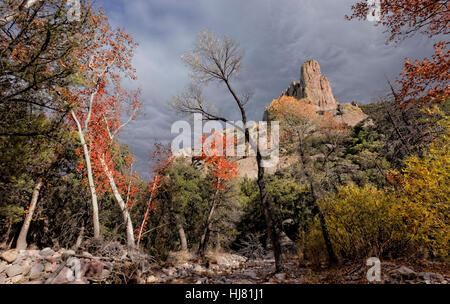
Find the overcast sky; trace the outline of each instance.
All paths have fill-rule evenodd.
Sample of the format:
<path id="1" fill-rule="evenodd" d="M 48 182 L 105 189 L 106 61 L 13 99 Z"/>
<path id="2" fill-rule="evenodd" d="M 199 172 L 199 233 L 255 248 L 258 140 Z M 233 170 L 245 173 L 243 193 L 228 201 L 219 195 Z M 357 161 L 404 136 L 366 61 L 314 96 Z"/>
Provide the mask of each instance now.
<path id="1" fill-rule="evenodd" d="M 136 156 L 138 170 L 145 178 L 148 173 L 149 151 L 155 142 L 169 143 L 174 136 L 170 134 L 172 122 L 180 119 L 167 105 L 172 98 L 183 91 L 189 83 L 189 72 L 179 57 L 191 49 L 200 30 L 208 30 L 220 35 L 226 35 L 239 42 L 245 54 L 242 71 L 234 85 L 240 90 L 253 89 L 254 97 L 247 107 L 251 120 L 260 120 L 266 106 L 294 81 L 299 81 L 301 64 L 306 60 L 315 59 L 320 63 L 323 74 L 329 78 L 335 96 L 341 102 L 357 101 L 361 103 L 368 103 L 387 92 L 386 79 L 395 80 L 401 69 L 405 57 L 418 58 L 428 56 L 432 50 L 432 43 L 425 38 L 418 36 L 397 46 L 385 44 L 386 36 L 381 27 L 376 27 L 369 21 L 347 21 L 344 16 L 350 13 L 350 7 L 355 0 L 154 0 L 97 0 L 96 4 L 104 8 L 113 26 L 120 26 L 133 36 L 139 44 L 134 59 L 138 80 L 128 86 L 142 88 L 143 114 L 123 131 L 122 142 L 128 144 Z M 222 113 L 233 119 L 239 118 L 227 92 L 219 85 L 211 84 L 206 93 L 215 102 Z"/>

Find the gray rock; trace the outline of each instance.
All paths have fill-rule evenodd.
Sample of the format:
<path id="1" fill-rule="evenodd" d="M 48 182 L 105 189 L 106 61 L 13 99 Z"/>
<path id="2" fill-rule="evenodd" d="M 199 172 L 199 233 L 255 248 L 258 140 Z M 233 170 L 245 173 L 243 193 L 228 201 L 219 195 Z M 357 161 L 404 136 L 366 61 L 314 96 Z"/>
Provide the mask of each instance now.
<path id="1" fill-rule="evenodd" d="M 278 273 L 274 275 L 276 276 L 275 277 L 276 279 L 281 281 L 286 279 L 286 274 L 284 273 Z"/>
<path id="2" fill-rule="evenodd" d="M 44 271 L 45 266 L 41 263 L 37 263 L 39 264 L 35 264 L 30 270 L 29 275 L 31 279 L 35 279 L 39 277 Z"/>
<path id="3" fill-rule="evenodd" d="M 441 282 L 445 280 L 445 278 L 443 275 L 436 273 L 426 272 L 422 272 L 418 274 L 419 278 L 426 280 L 426 281 Z"/>
<path id="4" fill-rule="evenodd" d="M 0 256 L 0 258 L 9 263 L 13 263 L 18 257 L 19 254 L 17 250 L 14 249 L 3 252 Z"/>
<path id="5" fill-rule="evenodd" d="M 248 277 L 252 279 L 258 279 L 258 277 L 256 273 L 257 272 L 251 271 L 253 270 L 249 270 L 244 273 L 243 274 Z"/>
<path id="6" fill-rule="evenodd" d="M 427 281 L 431 280 L 431 273 L 427 272 L 420 272 L 418 275 L 418 277 L 424 280 L 429 280 Z"/>
<path id="7" fill-rule="evenodd" d="M 42 249 L 39 254 L 40 254 L 40 256 L 45 258 L 46 257 L 53 256 L 55 253 L 55 251 L 50 248 L 44 248 L 46 249 Z"/>
<path id="8" fill-rule="evenodd" d="M 205 284 L 207 282 L 208 278 L 205 277 L 197 279 L 196 284 Z"/>
<path id="9" fill-rule="evenodd" d="M 4 272 L 6 269 L 7 268 L 7 264 L 3 262 L 1 263 L 0 264 L 0 274 Z"/>
<path id="10" fill-rule="evenodd" d="M 64 284 L 75 281 L 75 277 L 74 273 L 70 268 L 66 267 L 64 267 L 61 271 L 51 282 L 51 284 Z"/>
<path id="11" fill-rule="evenodd" d="M 405 266 L 402 266 L 396 270 L 403 278 L 411 280 L 417 277 L 417 273 L 416 273 L 411 269 Z"/>
<path id="12" fill-rule="evenodd" d="M 13 265 L 9 267 L 8 268 L 6 271 L 7 276 L 11 278 L 16 276 L 21 275 L 26 271 L 25 267 L 18 265 Z"/>
<path id="13" fill-rule="evenodd" d="M 62 259 L 65 260 L 69 259 L 71 257 L 75 256 L 76 254 L 74 250 L 69 250 L 65 251 L 62 255 Z"/>

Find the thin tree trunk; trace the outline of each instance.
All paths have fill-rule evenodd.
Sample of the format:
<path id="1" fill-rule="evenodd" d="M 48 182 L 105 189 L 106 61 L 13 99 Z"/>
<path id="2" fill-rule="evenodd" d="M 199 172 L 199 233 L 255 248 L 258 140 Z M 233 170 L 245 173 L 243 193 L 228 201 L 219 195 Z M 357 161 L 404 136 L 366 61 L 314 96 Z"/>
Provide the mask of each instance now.
<path id="1" fill-rule="evenodd" d="M 313 214 L 319 216 L 321 227 L 322 233 L 324 240 L 329 259 L 330 265 L 334 265 L 338 263 L 338 260 L 333 248 L 329 235 L 329 233 L 326 225 L 325 218 L 322 212 L 317 204 L 318 198 L 313 182 L 312 178 L 308 171 L 306 167 L 305 153 L 302 146 L 300 146 L 300 155 L 302 167 L 310 185 L 310 188 L 313 199 L 312 208 L 313 206 Z"/>
<path id="2" fill-rule="evenodd" d="M 127 245 L 129 249 L 135 249 L 135 243 L 133 226 L 130 214 L 128 209 L 116 185 L 114 178 L 105 161 L 103 157 L 101 157 L 100 160 L 105 173 L 107 176 L 114 196 L 116 201 L 121 209 L 124 221 L 126 225 Z"/>
<path id="3" fill-rule="evenodd" d="M 180 223 L 178 226 L 178 233 L 180 238 L 181 246 L 181 250 L 183 251 L 187 251 L 188 249 L 187 241 L 184 229 L 182 225 Z"/>
<path id="4" fill-rule="evenodd" d="M 264 177 L 264 168 L 262 165 L 262 156 L 258 147 L 257 150 L 258 177 L 257 181 L 260 192 L 260 203 L 266 224 L 266 230 L 269 238 L 271 242 L 274 255 L 276 271 L 281 273 L 282 269 L 281 248 L 278 231 L 276 229 L 273 224 L 272 217 L 272 212 L 270 207 L 267 202 L 267 195 L 265 182 Z"/>
<path id="5" fill-rule="evenodd" d="M 255 146 L 256 154 L 256 158 L 258 170 L 257 181 L 258 186 L 260 191 L 260 205 L 264 218 L 266 226 L 266 230 L 272 244 L 273 251 L 274 255 L 276 272 L 282 272 L 282 265 L 281 248 L 278 231 L 276 229 L 273 224 L 273 218 L 272 211 L 270 207 L 267 202 L 267 197 L 266 186 L 264 177 L 264 173 L 265 169 L 262 165 L 262 157 L 258 142 Z M 242 119 L 244 126 L 244 132 L 246 147 L 246 157 L 249 150 L 248 150 L 250 143 L 250 133 L 247 127 L 247 119 L 245 109 L 243 105 L 231 87 L 228 81 L 226 81 L 226 85 L 238 104 L 241 114 Z"/>
<path id="6" fill-rule="evenodd" d="M 10 236 L 12 226 L 12 222 L 10 219 L 8 222 L 7 230 L 5 234 L 5 236 L 1 244 L 0 245 L 0 249 L 7 249 L 7 245 L 9 238 L 9 234 Z"/>
<path id="7" fill-rule="evenodd" d="M 207 242 L 208 244 L 211 228 L 211 222 L 217 205 L 216 201 L 219 189 L 218 191 L 217 189 L 214 195 L 214 199 L 207 219 L 205 224 L 205 228 L 201 238 L 198 253 L 201 257 L 204 257 L 207 247 Z"/>
<path id="8" fill-rule="evenodd" d="M 85 231 L 85 224 L 83 219 L 82 224 L 82 225 L 76 241 L 72 249 L 76 251 L 81 245 L 84 237 Z"/>
<path id="9" fill-rule="evenodd" d="M 260 190 L 260 203 L 262 211 L 264 215 L 265 222 L 268 235 L 272 243 L 273 247 L 275 261 L 276 271 L 278 272 L 282 271 L 281 249 L 278 232 L 273 226 L 272 213 L 270 207 L 267 203 L 267 195 L 265 186 L 264 173 L 264 168 L 262 165 L 262 156 L 259 149 L 259 145 L 256 143 L 256 148 L 258 171 L 258 178 L 257 182 Z M 246 148 L 246 157 L 250 155 L 247 154 L 250 142 L 250 137 L 249 130 L 247 127 L 247 118 L 245 109 L 244 105 L 231 86 L 228 78 L 224 76 L 222 79 L 225 83 L 229 91 L 235 100 L 239 108 L 241 115 L 244 128 Z"/>
<path id="10" fill-rule="evenodd" d="M 172 199 L 170 202 L 169 209 L 170 213 L 172 216 L 175 225 L 178 231 L 179 236 L 180 238 L 181 250 L 183 251 L 187 251 L 188 249 L 188 245 L 186 236 L 182 221 L 180 218 L 179 214 L 176 214 Z"/>
<path id="11" fill-rule="evenodd" d="M 143 220 L 140 227 L 137 242 L 137 248 L 139 248 L 142 236 L 145 223 L 148 218 L 149 213 L 150 211 L 151 205 L 156 187 L 156 186 L 158 182 L 158 178 L 157 176 L 154 182 L 150 198 L 148 203 L 146 212 L 145 212 Z"/>
<path id="12" fill-rule="evenodd" d="M 17 240 L 16 247 L 19 250 L 25 250 L 27 247 L 27 237 L 30 225 L 35 211 L 39 196 L 40 190 L 43 184 L 43 179 L 39 177 L 34 188 L 30 205 L 28 212 L 26 216 L 20 232 L 19 236 Z"/>
<path id="13" fill-rule="evenodd" d="M 75 114 L 72 109 L 71 114 L 77 126 L 81 144 L 82 144 L 87 171 L 88 182 L 91 195 L 92 206 L 93 212 L 93 217 L 94 239 L 100 239 L 101 237 L 100 230 L 98 201 L 94 182 L 93 173 L 90 156 L 89 151 L 84 135 L 81 125 Z"/>
<path id="14" fill-rule="evenodd" d="M 217 237 L 216 244 L 216 252 L 220 252 L 221 250 L 220 234 L 221 233 L 217 232 L 216 237 Z"/>

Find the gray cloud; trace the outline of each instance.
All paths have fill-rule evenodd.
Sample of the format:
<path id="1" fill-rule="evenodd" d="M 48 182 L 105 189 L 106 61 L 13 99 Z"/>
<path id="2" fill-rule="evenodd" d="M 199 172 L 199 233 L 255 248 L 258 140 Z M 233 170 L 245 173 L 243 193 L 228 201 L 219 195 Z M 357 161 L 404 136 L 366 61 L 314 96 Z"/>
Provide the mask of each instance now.
<path id="1" fill-rule="evenodd" d="M 226 34 L 239 42 L 245 54 L 243 71 L 234 84 L 240 91 L 250 87 L 255 94 L 248 108 L 251 120 L 259 120 L 266 106 L 275 98 L 294 80 L 298 80 L 301 65 L 305 60 L 316 59 L 321 65 L 323 74 L 329 78 L 337 99 L 342 102 L 356 101 L 367 104 L 387 92 L 386 78 L 394 80 L 401 70 L 404 58 L 419 58 L 427 56 L 432 50 L 432 43 L 425 38 L 418 37 L 395 46 L 385 44 L 386 38 L 383 29 L 368 22 L 345 20 L 345 14 L 350 14 L 350 7 L 356 0 L 226 0 L 194 0 L 186 1 L 164 0 L 97 0 L 97 4 L 104 7 L 113 25 L 122 27 L 134 36 L 139 45 L 134 59 L 138 80 L 133 86 L 142 88 L 144 105 L 143 110 L 144 114 L 131 124 L 123 132 L 122 141 L 130 146 L 137 159 L 137 166 L 144 177 L 148 172 L 148 152 L 156 141 L 168 144 L 172 137 L 170 133 L 171 124 L 179 118 L 166 106 L 173 96 L 183 91 L 189 82 L 189 72 L 180 59 L 181 55 L 191 49 L 199 30 L 206 29 L 221 35 Z M 240 118 L 224 87 L 213 84 L 207 90 L 208 96 L 218 104 L 218 109 L 233 119 Z"/>

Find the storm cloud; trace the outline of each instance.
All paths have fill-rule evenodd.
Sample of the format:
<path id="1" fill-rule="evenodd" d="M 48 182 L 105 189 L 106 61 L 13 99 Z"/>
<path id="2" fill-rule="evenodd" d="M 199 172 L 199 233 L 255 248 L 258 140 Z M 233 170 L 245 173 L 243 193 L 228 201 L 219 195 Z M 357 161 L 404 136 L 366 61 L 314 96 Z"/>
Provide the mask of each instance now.
<path id="1" fill-rule="evenodd" d="M 182 92 L 190 82 L 189 71 L 180 59 L 181 55 L 191 49 L 200 30 L 208 30 L 220 35 L 226 35 L 239 42 L 245 54 L 243 68 L 239 78 L 235 79 L 235 87 L 241 90 L 251 89 L 255 94 L 247 107 L 251 120 L 260 120 L 266 106 L 294 81 L 299 80 L 301 63 L 314 58 L 320 63 L 323 74 L 329 78 L 336 98 L 341 102 L 357 101 L 361 103 L 372 102 L 387 92 L 386 79 L 395 80 L 401 70 L 405 58 L 423 58 L 432 52 L 432 43 L 421 35 L 397 45 L 387 45 L 383 27 L 377 27 L 369 21 L 347 21 L 345 17 L 355 0 L 190 0 L 183 1 L 167 0 L 97 0 L 96 4 L 104 8 L 113 26 L 125 28 L 139 44 L 134 59 L 138 80 L 128 86 L 142 88 L 143 114 L 123 131 L 121 142 L 128 144 L 136 156 L 138 170 L 145 177 L 150 169 L 148 163 L 149 151 L 155 142 L 169 143 L 173 137 L 170 132 L 172 123 L 181 118 L 168 107 L 168 102 L 176 95 Z M 224 88 L 212 83 L 207 90 L 207 96 L 217 104 L 220 111 L 232 119 L 239 119 L 238 113 Z"/>

